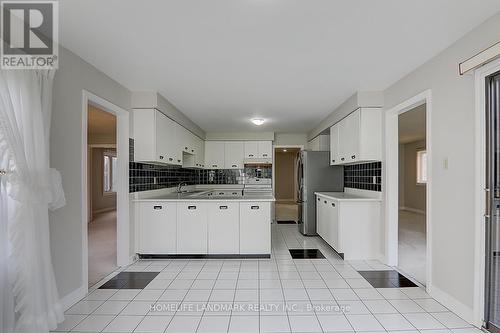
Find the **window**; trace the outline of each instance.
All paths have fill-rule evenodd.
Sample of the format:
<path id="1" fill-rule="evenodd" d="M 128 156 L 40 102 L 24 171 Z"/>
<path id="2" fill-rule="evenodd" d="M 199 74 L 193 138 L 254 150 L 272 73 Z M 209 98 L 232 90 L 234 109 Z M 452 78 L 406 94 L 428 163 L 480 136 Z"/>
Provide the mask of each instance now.
<path id="1" fill-rule="evenodd" d="M 116 153 L 107 151 L 103 155 L 103 189 L 104 193 L 111 193 L 116 192 L 116 166 L 117 162 Z"/>
<path id="2" fill-rule="evenodd" d="M 426 150 L 420 150 L 418 151 L 417 152 L 417 184 L 426 184 L 427 182 L 427 155 Z"/>

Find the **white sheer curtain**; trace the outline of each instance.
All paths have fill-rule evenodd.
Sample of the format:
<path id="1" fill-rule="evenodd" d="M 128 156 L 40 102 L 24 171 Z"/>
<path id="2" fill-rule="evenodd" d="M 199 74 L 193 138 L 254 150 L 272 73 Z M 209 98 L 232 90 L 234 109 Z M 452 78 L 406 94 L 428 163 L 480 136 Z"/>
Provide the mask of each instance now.
<path id="1" fill-rule="evenodd" d="M 0 297 L 1 332 L 28 333 L 48 332 L 64 319 L 56 288 L 50 252 L 48 209 L 57 209 L 65 204 L 59 172 L 49 168 L 49 143 L 52 91 L 54 71 L 16 70 L 1 70 L 0 75 L 0 168 L 7 171 L 6 175 L 1 176 L 0 199 L 1 217 L 0 228 Z"/>

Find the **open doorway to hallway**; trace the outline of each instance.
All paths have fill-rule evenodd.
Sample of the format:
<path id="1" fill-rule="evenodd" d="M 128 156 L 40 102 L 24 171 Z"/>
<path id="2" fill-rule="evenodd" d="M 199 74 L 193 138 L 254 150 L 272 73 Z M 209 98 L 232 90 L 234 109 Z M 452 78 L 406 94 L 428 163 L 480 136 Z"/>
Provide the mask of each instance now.
<path id="1" fill-rule="evenodd" d="M 423 104 L 398 115 L 399 184 L 398 245 L 398 268 L 403 272 L 422 284 L 426 286 L 426 242 L 427 238 L 426 221 L 426 194 L 427 172 L 426 131 L 426 105 Z"/>
<path id="2" fill-rule="evenodd" d="M 275 219 L 279 224 L 291 223 L 289 224 L 297 223 L 298 219 L 298 212 L 297 195 L 298 191 L 297 176 L 297 161 L 300 148 L 275 148 L 275 196 L 276 200 L 275 207 Z"/>
<path id="3" fill-rule="evenodd" d="M 116 145 L 117 121 L 116 116 L 97 107 L 89 104 L 88 109 L 87 138 L 88 150 L 87 154 L 88 170 L 88 206 L 88 287 L 92 286 L 117 269 L 117 179 L 117 160 Z"/>

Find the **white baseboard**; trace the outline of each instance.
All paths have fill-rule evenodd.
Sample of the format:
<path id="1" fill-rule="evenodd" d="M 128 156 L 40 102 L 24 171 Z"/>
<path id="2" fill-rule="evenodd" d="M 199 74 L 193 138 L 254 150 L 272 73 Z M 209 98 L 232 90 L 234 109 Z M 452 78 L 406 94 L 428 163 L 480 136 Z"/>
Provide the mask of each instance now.
<path id="1" fill-rule="evenodd" d="M 60 302 L 65 312 L 67 310 L 79 301 L 86 296 L 86 288 L 82 285 L 81 287 L 71 292 L 65 296 L 61 299 L 60 298 Z"/>
<path id="2" fill-rule="evenodd" d="M 440 289 L 435 286 L 428 286 L 427 291 L 429 294 L 431 296 L 443 305 L 455 313 L 461 318 L 467 322 L 479 328 L 481 327 L 481 323 L 475 322 L 474 317 L 474 312 L 472 308 L 462 303 L 449 294 Z"/>
<path id="3" fill-rule="evenodd" d="M 422 210 L 409 207 L 403 207 L 405 206 L 401 207 L 398 209 L 402 210 L 415 213 L 419 214 L 424 215 L 426 214 L 425 210 Z"/>

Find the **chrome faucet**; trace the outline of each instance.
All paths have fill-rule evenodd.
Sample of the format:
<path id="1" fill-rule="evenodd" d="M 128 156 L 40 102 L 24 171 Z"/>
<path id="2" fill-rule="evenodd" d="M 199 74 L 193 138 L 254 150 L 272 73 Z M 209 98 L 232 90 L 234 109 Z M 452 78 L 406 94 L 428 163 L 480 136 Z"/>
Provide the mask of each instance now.
<path id="1" fill-rule="evenodd" d="M 179 183 L 177 186 L 177 193 L 181 193 L 183 192 L 182 189 L 183 186 L 187 186 L 188 184 L 184 182 L 185 183 Z"/>

